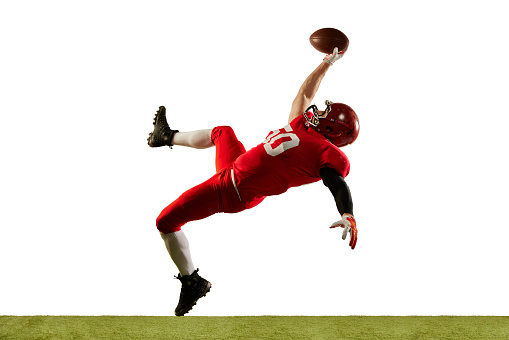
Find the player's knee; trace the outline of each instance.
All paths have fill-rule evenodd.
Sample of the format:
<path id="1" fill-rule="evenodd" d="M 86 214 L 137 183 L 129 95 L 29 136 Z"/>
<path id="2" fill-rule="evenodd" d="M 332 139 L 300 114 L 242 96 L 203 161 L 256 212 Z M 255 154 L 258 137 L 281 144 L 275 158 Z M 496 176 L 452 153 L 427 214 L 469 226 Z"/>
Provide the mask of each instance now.
<path id="1" fill-rule="evenodd" d="M 160 232 L 165 234 L 170 233 L 172 233 L 181 230 L 181 227 L 173 224 L 168 221 L 168 216 L 166 215 L 160 214 L 156 220 L 156 224 L 157 228 Z"/>
<path id="2" fill-rule="evenodd" d="M 234 135 L 234 132 L 232 127 L 228 126 L 219 126 L 215 128 L 219 134 L 224 135 L 224 134 L 229 135 Z"/>
<path id="3" fill-rule="evenodd" d="M 213 142 L 218 138 L 223 138 L 228 139 L 233 138 L 237 139 L 234 130 L 229 126 L 216 126 L 212 131 L 211 137 Z"/>

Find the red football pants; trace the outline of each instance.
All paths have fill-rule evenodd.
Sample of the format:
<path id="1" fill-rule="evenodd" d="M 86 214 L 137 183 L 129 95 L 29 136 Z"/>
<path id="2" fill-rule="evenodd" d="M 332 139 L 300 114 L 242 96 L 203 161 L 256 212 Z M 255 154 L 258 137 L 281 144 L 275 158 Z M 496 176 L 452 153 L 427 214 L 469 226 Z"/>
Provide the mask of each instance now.
<path id="1" fill-rule="evenodd" d="M 231 164 L 242 154 L 246 152 L 244 146 L 237 138 L 231 127 L 227 126 L 219 126 L 212 130 L 211 138 L 216 148 L 216 156 L 215 160 L 216 170 L 216 174 L 206 181 L 188 190 L 163 210 L 158 217 L 156 223 L 158 230 L 163 233 L 170 233 L 180 230 L 183 225 L 190 221 L 199 220 L 220 212 L 233 213 L 239 212 L 253 206 L 241 202 L 233 185 L 231 174 Z"/>

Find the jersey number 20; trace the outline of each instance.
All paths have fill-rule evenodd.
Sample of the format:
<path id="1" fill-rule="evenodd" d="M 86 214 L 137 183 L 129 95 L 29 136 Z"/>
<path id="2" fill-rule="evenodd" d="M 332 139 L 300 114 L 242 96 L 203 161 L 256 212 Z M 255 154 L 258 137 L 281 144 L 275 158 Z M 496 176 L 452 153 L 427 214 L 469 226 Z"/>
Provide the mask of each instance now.
<path id="1" fill-rule="evenodd" d="M 270 132 L 266 139 L 264 141 L 264 147 L 266 151 L 269 155 L 274 157 L 282 153 L 287 150 L 292 148 L 298 146 L 300 141 L 297 135 L 293 131 L 290 125 L 288 125 L 283 128 Z"/>

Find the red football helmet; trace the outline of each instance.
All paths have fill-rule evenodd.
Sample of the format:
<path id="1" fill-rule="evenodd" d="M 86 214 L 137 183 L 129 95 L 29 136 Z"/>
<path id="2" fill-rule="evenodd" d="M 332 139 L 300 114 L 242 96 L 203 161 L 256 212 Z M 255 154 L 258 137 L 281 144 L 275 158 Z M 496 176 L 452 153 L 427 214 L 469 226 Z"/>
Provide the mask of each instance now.
<path id="1" fill-rule="evenodd" d="M 311 105 L 304 113 L 307 122 L 306 125 L 314 127 L 316 131 L 325 136 L 330 142 L 338 147 L 341 147 L 353 143 L 356 139 L 359 133 L 359 120 L 356 114 L 350 106 L 340 103 L 334 103 L 328 100 L 324 103 L 327 105 L 326 109 L 323 113 L 319 114 L 316 105 Z"/>

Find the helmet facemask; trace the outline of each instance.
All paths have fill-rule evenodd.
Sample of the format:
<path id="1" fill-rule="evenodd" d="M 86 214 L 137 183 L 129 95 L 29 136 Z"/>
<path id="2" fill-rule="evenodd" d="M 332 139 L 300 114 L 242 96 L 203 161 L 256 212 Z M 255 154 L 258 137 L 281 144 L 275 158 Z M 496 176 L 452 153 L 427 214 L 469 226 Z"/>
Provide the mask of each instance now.
<path id="1" fill-rule="evenodd" d="M 309 124 L 310 125 L 316 128 L 320 123 L 320 119 L 323 119 L 327 117 L 327 116 L 330 112 L 330 105 L 334 103 L 330 102 L 332 101 L 326 100 L 325 103 L 327 106 L 325 110 L 321 113 L 318 112 L 318 107 L 314 104 L 308 107 L 304 113 L 304 116 L 306 120 Z"/>

